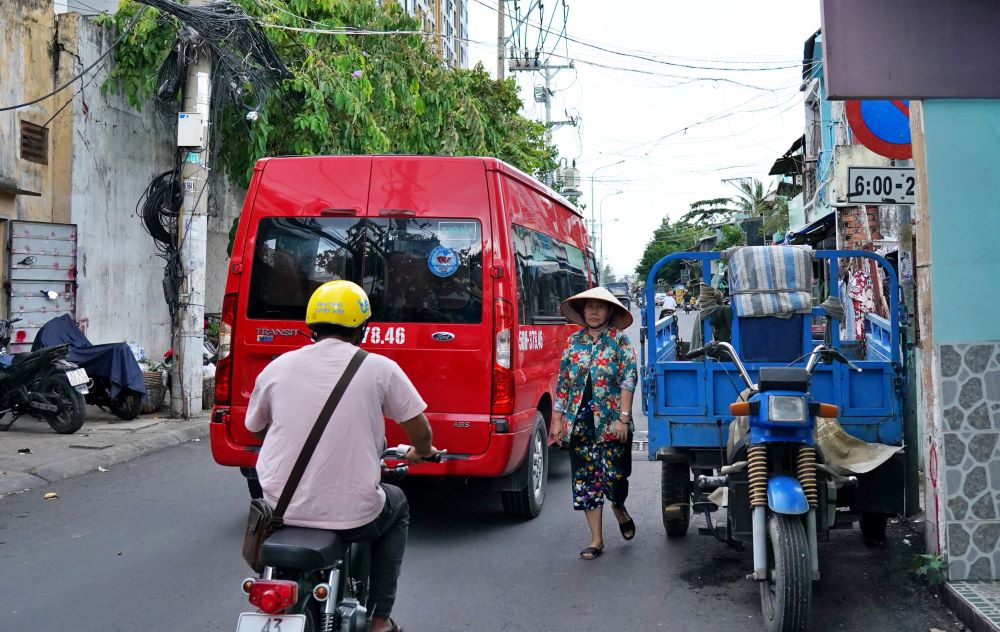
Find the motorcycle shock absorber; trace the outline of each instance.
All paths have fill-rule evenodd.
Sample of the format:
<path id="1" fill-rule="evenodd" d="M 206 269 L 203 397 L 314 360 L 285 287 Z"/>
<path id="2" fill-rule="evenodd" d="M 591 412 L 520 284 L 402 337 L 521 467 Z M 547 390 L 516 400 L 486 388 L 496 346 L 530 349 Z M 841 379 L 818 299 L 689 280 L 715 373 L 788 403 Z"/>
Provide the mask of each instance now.
<path id="1" fill-rule="evenodd" d="M 797 464 L 797 476 L 801 485 L 806 498 L 811 508 L 816 508 L 818 503 L 818 491 L 816 471 L 816 451 L 814 447 L 806 446 L 801 446 L 798 451 Z"/>
<path id="2" fill-rule="evenodd" d="M 748 448 L 748 476 L 750 503 L 750 508 L 767 507 L 767 485 L 768 481 L 767 470 L 767 451 L 765 445 L 753 445 Z"/>

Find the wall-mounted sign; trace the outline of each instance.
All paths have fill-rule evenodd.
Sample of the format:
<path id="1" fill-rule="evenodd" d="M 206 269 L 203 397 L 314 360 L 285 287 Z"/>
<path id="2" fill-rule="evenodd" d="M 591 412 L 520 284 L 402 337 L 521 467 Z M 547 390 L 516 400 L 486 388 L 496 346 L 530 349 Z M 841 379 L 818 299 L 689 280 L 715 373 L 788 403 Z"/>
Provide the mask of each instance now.
<path id="1" fill-rule="evenodd" d="M 872 100 L 868 101 L 850 100 L 845 103 L 847 118 L 855 138 L 863 145 L 875 153 L 888 158 L 899 159 L 908 159 L 912 157 L 909 110 L 909 100 Z"/>
<path id="2" fill-rule="evenodd" d="M 915 169 L 908 168 L 850 167 L 848 171 L 848 193 L 847 198 L 850 203 L 865 204 L 891 204 L 910 205 L 914 204 L 915 194 Z"/>

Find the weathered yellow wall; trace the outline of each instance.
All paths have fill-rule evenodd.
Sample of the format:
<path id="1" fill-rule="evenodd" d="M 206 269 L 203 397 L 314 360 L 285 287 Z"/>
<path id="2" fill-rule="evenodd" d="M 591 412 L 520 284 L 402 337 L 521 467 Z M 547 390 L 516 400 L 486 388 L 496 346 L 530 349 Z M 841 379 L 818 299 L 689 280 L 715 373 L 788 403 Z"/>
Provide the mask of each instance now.
<path id="1" fill-rule="evenodd" d="M 7 105 L 26 102 L 50 93 L 55 88 L 55 23 L 51 0 L 6 0 L 0 3 L 0 44 L 4 53 L 0 58 L 0 103 Z M 53 198 L 53 148 L 51 130 L 49 142 L 49 165 L 43 165 L 19 159 L 20 121 L 24 120 L 43 126 L 62 103 L 61 99 L 52 98 L 24 108 L 0 113 L 0 177 L 13 181 L 22 189 L 38 192 L 40 196 L 17 195 L 12 202 L 9 195 L 0 195 L 0 218 L 51 221 Z"/>

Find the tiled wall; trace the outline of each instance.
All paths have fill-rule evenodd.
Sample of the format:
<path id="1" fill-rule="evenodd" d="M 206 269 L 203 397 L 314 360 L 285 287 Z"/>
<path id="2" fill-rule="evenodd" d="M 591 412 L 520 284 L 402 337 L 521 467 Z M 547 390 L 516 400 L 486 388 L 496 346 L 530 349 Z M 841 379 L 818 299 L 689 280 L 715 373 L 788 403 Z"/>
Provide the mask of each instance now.
<path id="1" fill-rule="evenodd" d="M 940 382 L 939 401 L 941 413 L 937 436 L 942 467 L 939 485 L 944 485 L 943 523 L 950 579 L 1000 579 L 1000 344 L 983 344 L 939 345 L 937 354 Z"/>

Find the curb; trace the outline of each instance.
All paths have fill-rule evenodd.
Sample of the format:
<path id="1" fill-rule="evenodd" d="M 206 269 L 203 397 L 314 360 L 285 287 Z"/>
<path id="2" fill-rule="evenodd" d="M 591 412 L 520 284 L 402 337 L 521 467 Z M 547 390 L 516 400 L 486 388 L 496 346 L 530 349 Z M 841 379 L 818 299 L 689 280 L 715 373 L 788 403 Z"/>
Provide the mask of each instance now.
<path id="1" fill-rule="evenodd" d="M 186 427 L 146 437 L 139 440 L 112 447 L 97 453 L 80 455 L 74 458 L 36 467 L 24 472 L 8 472 L 0 483 L 0 498 L 8 494 L 17 493 L 95 471 L 98 467 L 120 464 L 154 452 L 195 440 L 206 438 L 209 433 L 209 424 L 207 420 L 186 422 Z"/>
<path id="2" fill-rule="evenodd" d="M 942 600 L 955 614 L 970 632 L 1000 632 L 1000 628 L 988 619 L 983 612 L 962 595 L 958 593 L 952 585 L 946 582 L 941 591 Z"/>

